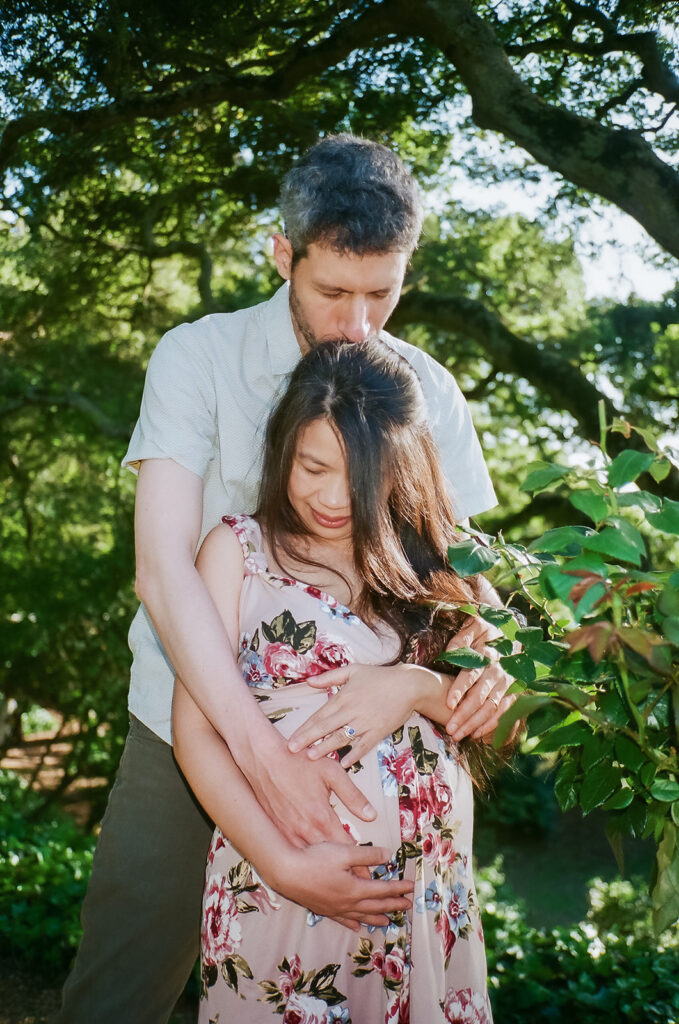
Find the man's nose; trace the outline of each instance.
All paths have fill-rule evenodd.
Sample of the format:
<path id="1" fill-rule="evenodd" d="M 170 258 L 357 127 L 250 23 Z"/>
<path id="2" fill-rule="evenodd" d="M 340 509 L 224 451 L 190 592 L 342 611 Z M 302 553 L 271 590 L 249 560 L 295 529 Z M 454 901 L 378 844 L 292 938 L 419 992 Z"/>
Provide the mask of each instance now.
<path id="1" fill-rule="evenodd" d="M 347 305 L 340 327 L 343 337 L 352 342 L 363 342 L 370 333 L 370 327 L 368 315 L 368 305 L 364 297 L 357 296 Z"/>

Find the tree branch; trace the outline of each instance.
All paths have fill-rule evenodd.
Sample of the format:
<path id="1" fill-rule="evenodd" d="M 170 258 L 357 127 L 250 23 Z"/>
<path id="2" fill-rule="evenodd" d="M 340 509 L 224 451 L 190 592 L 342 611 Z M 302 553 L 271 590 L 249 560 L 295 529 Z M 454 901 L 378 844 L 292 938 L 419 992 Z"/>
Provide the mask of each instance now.
<path id="1" fill-rule="evenodd" d="M 406 0 L 388 0 L 394 29 L 428 41 L 440 48 L 455 67 L 472 98 L 472 116 L 478 126 L 500 132 L 525 149 L 537 160 L 575 184 L 607 199 L 635 218 L 667 252 L 679 257 L 679 179 L 675 170 L 659 158 L 639 133 L 626 129 L 609 127 L 547 102 L 531 91 L 511 65 L 500 42 L 490 26 L 478 16 L 469 0 L 422 0 L 418 5 Z"/>
<path id="2" fill-rule="evenodd" d="M 77 410 L 89 418 L 101 432 L 110 437 L 128 438 L 130 433 L 129 426 L 122 426 L 111 421 L 92 401 L 81 394 L 70 389 L 60 394 L 52 394 L 46 389 L 35 387 L 30 387 L 21 395 L 4 403 L 0 408 L 0 420 L 28 406 L 34 405 L 67 407 Z"/>
<path id="3" fill-rule="evenodd" d="M 542 348 L 510 331 L 499 317 L 478 301 L 451 295 L 436 295 L 412 291 L 403 296 L 390 321 L 390 329 L 409 323 L 424 323 L 438 329 L 465 335 L 479 344 L 497 372 L 505 372 L 525 379 L 548 398 L 550 408 L 568 412 L 577 422 L 583 438 L 598 443 L 600 434 L 597 404 L 604 402 L 608 421 L 628 417 L 597 389 L 578 367 L 552 348 Z M 679 470 L 673 466 L 670 475 L 659 486 L 649 477 L 645 487 L 679 501 Z M 625 447 L 637 447 L 646 451 L 643 441 L 634 435 L 627 440 L 614 433 L 610 438 L 609 447 L 613 456 Z"/>
<path id="4" fill-rule="evenodd" d="M 283 100 L 288 97 L 301 82 L 313 77 L 347 57 L 354 49 L 390 32 L 392 28 L 385 3 L 370 8 L 355 20 L 344 19 L 334 32 L 314 46 L 308 46 L 305 39 L 299 40 L 289 49 L 286 62 L 272 74 L 243 74 L 228 68 L 215 69 L 199 75 L 194 81 L 175 89 L 138 93 L 110 103 L 81 110 L 76 109 L 44 110 L 29 113 L 8 122 L 0 138 L 0 174 L 10 166 L 22 138 L 43 128 L 53 134 L 68 133 L 95 134 L 119 125 L 133 122 L 139 119 L 163 119 L 188 110 L 209 108 L 221 103 L 228 102 L 246 109 L 258 102 Z"/>

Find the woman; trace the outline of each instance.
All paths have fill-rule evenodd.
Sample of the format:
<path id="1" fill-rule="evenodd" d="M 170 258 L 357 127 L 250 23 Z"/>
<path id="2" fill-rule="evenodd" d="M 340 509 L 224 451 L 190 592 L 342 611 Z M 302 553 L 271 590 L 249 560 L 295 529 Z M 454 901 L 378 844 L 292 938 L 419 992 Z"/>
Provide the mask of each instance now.
<path id="1" fill-rule="evenodd" d="M 394 879 L 394 912 L 385 918 L 366 901 L 360 928 L 351 917 L 330 920 L 308 912 L 295 902 L 299 880 L 319 871 L 317 909 L 322 905 L 322 845 L 298 851 L 274 828 L 235 766 L 217 779 L 211 755 L 216 746 L 212 728 L 178 680 L 175 691 L 174 730 L 176 756 L 201 801 L 213 808 L 217 789 L 222 803 L 208 859 L 203 915 L 201 1021 L 296 1022 L 490 1022 L 482 932 L 471 872 L 472 783 L 465 757 L 431 723 L 445 724 L 450 716 L 440 678 L 417 667 L 431 664 L 465 618 L 455 607 L 476 599 L 475 587 L 456 578 L 445 558 L 455 525 L 426 421 L 420 384 L 408 363 L 379 341 L 325 344 L 311 351 L 299 364 L 268 424 L 260 499 L 256 516 L 230 515 L 206 539 L 196 561 L 238 653 L 243 674 L 267 715 L 288 738 L 334 694 L 309 687 L 304 681 L 331 668 L 353 662 L 386 666 L 402 659 L 413 663 L 408 717 L 401 728 L 352 765 L 353 728 L 349 721 L 319 743 L 316 754 L 340 755 L 378 816 L 368 825 L 337 806 L 348 840 L 365 845 L 365 871 Z"/>

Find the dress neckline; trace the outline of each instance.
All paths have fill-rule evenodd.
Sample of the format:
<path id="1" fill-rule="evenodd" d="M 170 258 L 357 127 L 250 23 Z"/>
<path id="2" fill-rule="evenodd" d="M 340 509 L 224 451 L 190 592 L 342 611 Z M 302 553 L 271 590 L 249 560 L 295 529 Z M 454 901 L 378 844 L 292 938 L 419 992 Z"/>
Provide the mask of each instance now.
<path id="1" fill-rule="evenodd" d="M 264 575 L 283 584 L 299 589 L 320 601 L 348 621 L 360 621 L 373 632 L 368 623 L 353 612 L 330 593 L 312 584 L 290 575 L 273 572 L 269 567 L 269 561 L 263 546 L 263 535 L 260 523 L 251 516 L 243 514 L 222 516 L 222 521 L 232 528 L 240 541 L 244 554 L 246 575 Z"/>

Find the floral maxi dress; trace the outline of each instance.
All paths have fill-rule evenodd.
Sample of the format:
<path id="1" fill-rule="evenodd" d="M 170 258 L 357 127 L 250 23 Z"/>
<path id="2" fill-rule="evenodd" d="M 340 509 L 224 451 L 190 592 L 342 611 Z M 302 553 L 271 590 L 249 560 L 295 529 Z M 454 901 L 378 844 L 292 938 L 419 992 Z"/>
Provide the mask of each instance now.
<path id="1" fill-rule="evenodd" d="M 472 785 L 463 760 L 426 718 L 415 713 L 396 733 L 388 737 L 352 768 L 352 779 L 378 812 L 374 822 L 362 823 L 340 805 L 342 823 L 357 841 L 393 849 L 392 861 L 374 870 L 378 877 L 410 877 L 416 880 L 412 912 L 391 915 L 391 925 L 382 928 L 363 926 L 358 933 L 312 913 L 272 892 L 217 828 L 208 854 L 202 918 L 200 1023 L 205 1024 L 323 1024 L 331 1022 L 346 1024 L 493 1024 L 487 992 L 483 936 L 472 875 Z M 245 555 L 245 572 L 240 601 L 240 667 L 260 706 L 286 738 L 328 699 L 326 692 L 306 686 L 304 679 L 348 662 L 381 664 L 392 660 L 397 650 L 393 633 L 377 633 L 330 596 L 303 582 L 269 573 L 258 523 L 246 515 L 223 517 L 240 539 Z"/>

